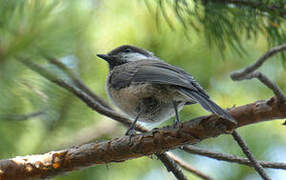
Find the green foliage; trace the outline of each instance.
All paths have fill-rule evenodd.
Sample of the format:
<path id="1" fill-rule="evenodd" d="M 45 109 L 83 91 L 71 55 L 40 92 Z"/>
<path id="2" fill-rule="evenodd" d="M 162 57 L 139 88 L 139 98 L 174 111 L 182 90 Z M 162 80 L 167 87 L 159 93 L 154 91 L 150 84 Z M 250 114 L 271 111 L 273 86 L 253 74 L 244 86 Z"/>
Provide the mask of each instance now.
<path id="1" fill-rule="evenodd" d="M 186 34 L 187 35 L 194 30 L 198 33 L 201 33 L 211 47 L 217 47 L 223 55 L 223 50 L 229 47 L 239 53 L 245 53 L 243 46 L 243 42 L 248 39 L 257 39 L 259 34 L 267 39 L 268 46 L 270 47 L 284 43 L 286 40 L 286 27 L 285 23 L 286 15 L 286 8 L 282 0 L 271 1 L 267 0 L 239 1 L 234 1 L 222 0 L 218 1 L 212 0 L 204 0 L 200 1 L 196 0 L 191 1 L 179 0 L 155 0 L 157 7 L 155 12 L 157 20 L 162 16 L 172 30 L 178 25 L 174 25 L 174 21 L 178 21 L 183 27 L 187 31 Z M 144 0 L 151 13 L 154 2 L 151 6 L 150 0 Z"/>
<path id="2" fill-rule="evenodd" d="M 64 1 L 41 1 L 32 0 L 28 1 L 24 0 L 10 0 L 12 1 L 1 0 L 0 5 L 0 13 L 1 19 L 0 23 L 1 43 L 0 47 L 1 49 L 1 59 L 3 60 L 16 55 L 36 56 L 42 48 L 48 55 L 50 52 L 54 55 L 62 55 L 72 53 L 78 43 L 77 42 L 82 35 L 82 33 L 87 26 L 87 15 L 90 15 L 90 12 L 86 12 L 77 5 L 81 4 L 74 1 L 70 2 Z M 76 15 L 79 10 L 83 14 L 80 18 Z"/>

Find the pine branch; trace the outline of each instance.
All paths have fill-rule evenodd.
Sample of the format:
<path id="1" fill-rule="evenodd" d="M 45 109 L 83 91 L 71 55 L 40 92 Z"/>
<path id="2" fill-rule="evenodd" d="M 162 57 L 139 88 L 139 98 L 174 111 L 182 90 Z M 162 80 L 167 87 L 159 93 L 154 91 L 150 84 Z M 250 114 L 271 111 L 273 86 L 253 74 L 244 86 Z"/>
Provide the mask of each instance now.
<path id="1" fill-rule="evenodd" d="M 177 148 L 189 144 L 194 144 L 209 138 L 224 134 L 221 130 L 222 120 L 215 115 L 208 116 L 197 118 L 180 124 L 177 128 L 171 127 L 166 127 L 152 130 L 152 131 L 136 135 L 132 137 L 132 141 L 131 145 L 129 136 L 117 138 L 107 141 L 82 145 L 59 151 L 54 151 L 41 155 L 24 156 L 0 161 L 0 169 L 3 173 L 0 176 L 3 179 L 15 179 L 40 178 L 53 177 L 59 174 L 86 167 L 93 165 L 110 163 L 113 162 L 119 162 L 157 153 L 162 153 L 168 150 Z M 272 98 L 267 101 L 260 101 L 231 109 L 230 114 L 237 120 L 238 124 L 236 128 L 260 122 L 286 117 L 286 106 L 281 106 L 277 102 L 276 98 Z"/>
<path id="2" fill-rule="evenodd" d="M 286 10 L 285 4 L 281 0 L 277 0 L 272 2 L 255 0 L 207 0 L 193 1 L 177 0 L 171 1 L 165 0 L 161 0 L 156 2 L 157 8 L 161 13 L 157 13 L 156 20 L 158 23 L 160 16 L 167 23 L 169 27 L 175 27 L 172 22 L 178 21 L 187 33 L 190 29 L 192 34 L 194 32 L 202 35 L 202 39 L 206 41 L 211 47 L 218 48 L 220 52 L 223 56 L 225 48 L 229 48 L 241 55 L 246 53 L 245 49 L 243 46 L 242 40 L 247 39 L 256 39 L 259 35 L 266 39 L 269 46 L 273 46 L 279 44 L 284 43 L 286 39 L 285 32 L 286 28 L 285 24 Z M 153 12 L 151 5 L 145 0 L 147 6 L 150 12 Z M 166 12 L 173 12 L 168 17 Z"/>
<path id="3" fill-rule="evenodd" d="M 275 13 L 279 14 L 280 16 L 285 17 L 286 15 L 285 3 L 284 5 L 281 0 L 281 3 L 267 3 L 260 1 L 242 0 L 202 0 L 205 2 L 221 3 L 235 5 L 243 7 L 248 7 L 254 9 L 256 9 L 262 12 Z"/>

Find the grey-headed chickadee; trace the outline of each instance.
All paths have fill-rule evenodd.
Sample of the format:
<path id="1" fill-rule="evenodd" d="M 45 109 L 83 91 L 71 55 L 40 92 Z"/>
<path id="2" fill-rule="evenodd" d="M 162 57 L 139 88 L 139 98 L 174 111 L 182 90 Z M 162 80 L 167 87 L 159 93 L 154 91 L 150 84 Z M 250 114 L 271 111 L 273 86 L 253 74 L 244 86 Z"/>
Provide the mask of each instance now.
<path id="1" fill-rule="evenodd" d="M 98 54 L 97 56 L 107 61 L 108 62 L 110 71 L 107 80 L 107 89 L 109 96 L 112 101 L 118 108 L 135 120 L 134 121 L 126 133 L 127 135 L 132 131 L 137 120 L 150 123 L 155 122 L 163 122 L 176 114 L 175 126 L 180 121 L 178 112 L 186 105 L 198 103 L 205 109 L 235 124 L 237 123 L 230 114 L 212 101 L 206 92 L 196 80 L 191 75 L 180 68 L 171 65 L 161 60 L 150 52 L 144 49 L 129 45 L 123 45 L 113 50 L 107 54 Z"/>

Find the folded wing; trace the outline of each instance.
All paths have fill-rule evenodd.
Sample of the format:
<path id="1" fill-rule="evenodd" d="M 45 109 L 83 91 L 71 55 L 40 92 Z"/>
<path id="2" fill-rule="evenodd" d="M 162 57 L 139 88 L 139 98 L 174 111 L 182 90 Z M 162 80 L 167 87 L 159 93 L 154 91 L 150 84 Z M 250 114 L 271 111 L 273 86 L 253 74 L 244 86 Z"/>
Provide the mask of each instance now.
<path id="1" fill-rule="evenodd" d="M 160 61 L 146 60 L 141 60 L 146 62 L 141 62 L 137 61 L 137 67 L 132 79 L 132 83 L 139 83 L 148 82 L 156 84 L 163 84 L 177 86 L 178 91 L 192 99 L 201 104 L 203 108 L 210 112 L 214 113 L 223 118 L 235 122 L 232 116 L 226 111 L 221 108 L 215 103 L 211 100 L 204 89 L 200 86 L 198 82 L 196 82 L 192 76 L 181 69 L 177 67 L 170 65 Z"/>

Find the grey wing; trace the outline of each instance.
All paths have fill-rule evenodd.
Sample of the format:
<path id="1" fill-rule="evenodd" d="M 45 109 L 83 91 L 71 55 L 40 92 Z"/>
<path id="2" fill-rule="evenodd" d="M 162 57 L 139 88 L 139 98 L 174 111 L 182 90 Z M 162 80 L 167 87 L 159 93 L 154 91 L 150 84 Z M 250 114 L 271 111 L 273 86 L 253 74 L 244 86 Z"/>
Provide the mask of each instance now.
<path id="1" fill-rule="evenodd" d="M 177 75 L 179 74 L 180 79 L 184 79 L 189 83 L 187 84 L 191 84 L 193 88 L 199 92 L 203 95 L 207 97 L 209 97 L 205 90 L 202 87 L 194 78 L 193 76 L 186 72 L 182 69 L 178 67 L 174 66 L 164 63 L 155 63 L 153 66 L 161 68 L 170 70 L 171 71 L 176 73 L 172 75 Z"/>
<path id="2" fill-rule="evenodd" d="M 196 82 L 192 76 L 181 69 L 165 63 L 156 61 L 157 62 L 150 62 L 143 63 L 139 65 L 137 70 L 133 77 L 132 82 L 137 83 L 143 82 L 147 82 L 161 84 L 172 85 L 177 86 L 178 90 L 183 94 L 202 105 L 203 108 L 211 112 L 216 114 L 225 119 L 227 119 L 235 123 L 235 121 L 230 114 L 221 108 L 215 103 L 211 100 L 203 88 Z"/>
<path id="3" fill-rule="evenodd" d="M 194 80 L 193 76 L 192 76 L 186 72 L 179 68 L 159 61 L 154 61 L 148 60 L 148 62 L 142 63 L 138 64 L 137 70 L 134 76 L 132 81 L 135 82 L 148 82 L 162 84 L 180 86 L 178 87 L 183 87 L 190 90 L 196 91 L 206 97 L 209 97 L 206 92 L 199 84 L 199 83 Z"/>

